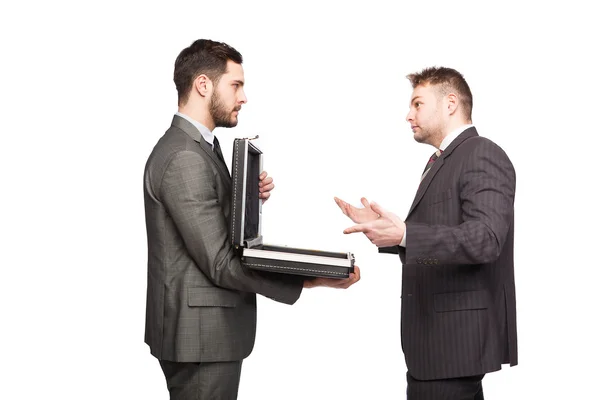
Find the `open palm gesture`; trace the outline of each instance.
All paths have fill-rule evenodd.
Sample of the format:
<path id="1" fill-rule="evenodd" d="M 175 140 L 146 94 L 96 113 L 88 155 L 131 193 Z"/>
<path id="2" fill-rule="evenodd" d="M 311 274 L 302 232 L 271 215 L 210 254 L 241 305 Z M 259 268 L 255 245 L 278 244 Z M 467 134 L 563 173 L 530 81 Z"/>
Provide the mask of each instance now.
<path id="1" fill-rule="evenodd" d="M 336 203 L 345 215 L 351 219 L 355 224 L 360 224 L 376 220 L 380 215 L 372 209 L 370 204 L 366 198 L 364 197 L 361 198 L 361 202 L 364 207 L 360 208 L 355 207 L 340 199 L 336 197 L 333 197 Z"/>

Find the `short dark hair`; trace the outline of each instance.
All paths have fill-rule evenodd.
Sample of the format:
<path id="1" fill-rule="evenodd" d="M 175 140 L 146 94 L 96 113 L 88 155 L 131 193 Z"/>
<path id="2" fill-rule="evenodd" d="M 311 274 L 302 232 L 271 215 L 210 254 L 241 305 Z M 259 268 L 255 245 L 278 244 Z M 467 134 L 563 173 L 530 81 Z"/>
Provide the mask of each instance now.
<path id="1" fill-rule="evenodd" d="M 178 101 L 179 105 L 185 104 L 188 100 L 192 87 L 194 81 L 199 75 L 204 74 L 216 85 L 221 77 L 227 70 L 227 61 L 230 60 L 238 64 L 242 64 L 243 60 L 242 55 L 232 47 L 224 43 L 205 39 L 198 39 L 189 46 L 180 52 L 175 62 L 174 75 L 174 80 L 178 95 Z"/>
<path id="2" fill-rule="evenodd" d="M 444 95 L 454 92 L 458 97 L 463 107 L 463 112 L 466 119 L 471 121 L 471 117 L 473 104 L 473 100 L 471 91 L 467 83 L 462 74 L 452 68 L 440 67 L 431 67 L 423 69 L 421 72 L 406 75 L 412 85 L 413 89 L 418 86 L 427 84 L 439 86 L 441 93 Z"/>

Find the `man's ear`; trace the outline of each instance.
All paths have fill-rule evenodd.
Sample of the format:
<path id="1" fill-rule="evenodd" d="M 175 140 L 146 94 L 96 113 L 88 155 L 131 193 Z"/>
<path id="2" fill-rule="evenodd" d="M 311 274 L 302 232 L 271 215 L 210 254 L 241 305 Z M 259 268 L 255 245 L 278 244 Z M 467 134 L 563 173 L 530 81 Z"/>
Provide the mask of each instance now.
<path id="1" fill-rule="evenodd" d="M 213 89 L 213 84 L 211 80 L 205 75 L 201 73 L 194 81 L 194 89 L 203 97 L 210 97 Z"/>
<path id="2" fill-rule="evenodd" d="M 448 115 L 453 115 L 456 111 L 458 108 L 459 102 L 458 97 L 455 93 L 451 93 L 446 96 L 446 103 L 447 107 Z"/>

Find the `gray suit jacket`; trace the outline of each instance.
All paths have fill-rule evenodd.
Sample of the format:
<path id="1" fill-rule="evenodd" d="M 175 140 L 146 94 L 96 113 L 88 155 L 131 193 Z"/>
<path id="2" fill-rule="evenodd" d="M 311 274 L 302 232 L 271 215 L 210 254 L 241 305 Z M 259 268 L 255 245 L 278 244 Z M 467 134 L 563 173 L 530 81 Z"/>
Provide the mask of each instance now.
<path id="1" fill-rule="evenodd" d="M 221 162 L 197 129 L 185 119 L 175 116 L 171 126 L 156 145 L 148 159 L 144 173 L 144 193 L 148 247 L 148 274 L 145 340 L 154 356 L 163 360 L 183 362 L 204 362 L 241 360 L 249 355 L 254 345 L 256 325 L 256 293 L 291 305 L 299 298 L 302 288 L 302 281 L 294 277 L 271 277 L 244 268 L 232 250 L 229 229 L 231 193 L 231 179 L 225 163 Z"/>
<path id="2" fill-rule="evenodd" d="M 517 364 L 516 310 L 513 255 L 513 219 L 516 178 L 514 169 L 509 159 L 502 149 L 489 140 L 479 136 L 474 128 L 469 128 L 455 139 L 439 158 L 421 183 L 406 219 L 407 247 L 396 247 L 403 265 L 402 284 L 401 335 L 403 349 L 409 373 L 419 380 L 441 379 L 482 374 L 500 369 L 503 363 Z"/>

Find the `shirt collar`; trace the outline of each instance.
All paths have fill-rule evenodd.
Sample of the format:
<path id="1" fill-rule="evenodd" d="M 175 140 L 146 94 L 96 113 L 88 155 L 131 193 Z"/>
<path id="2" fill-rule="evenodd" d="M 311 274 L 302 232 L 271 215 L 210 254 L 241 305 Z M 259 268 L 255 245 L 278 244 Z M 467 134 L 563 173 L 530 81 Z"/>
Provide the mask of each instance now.
<path id="1" fill-rule="evenodd" d="M 176 115 L 186 120 L 192 124 L 200 133 L 206 142 L 207 142 L 212 146 L 213 146 L 214 138 L 214 134 L 206 127 L 202 124 L 188 116 L 179 112 L 176 112 L 175 116 Z"/>
<path id="2" fill-rule="evenodd" d="M 467 124 L 459 127 L 447 134 L 443 140 L 440 146 L 440 150 L 444 151 L 451 143 L 456 138 L 467 129 L 474 126 L 473 124 Z"/>

